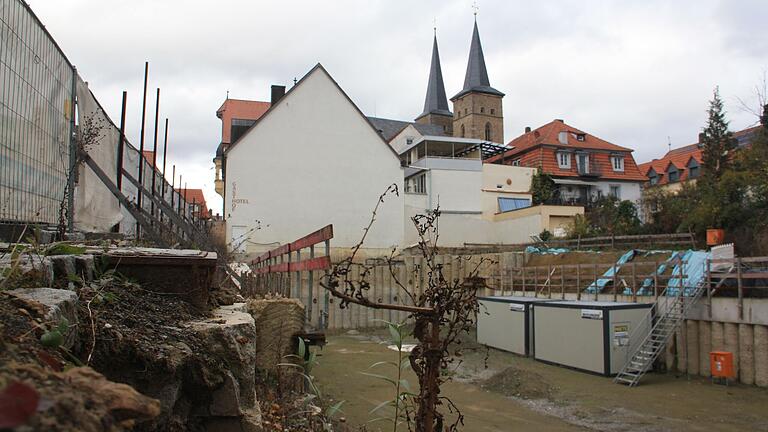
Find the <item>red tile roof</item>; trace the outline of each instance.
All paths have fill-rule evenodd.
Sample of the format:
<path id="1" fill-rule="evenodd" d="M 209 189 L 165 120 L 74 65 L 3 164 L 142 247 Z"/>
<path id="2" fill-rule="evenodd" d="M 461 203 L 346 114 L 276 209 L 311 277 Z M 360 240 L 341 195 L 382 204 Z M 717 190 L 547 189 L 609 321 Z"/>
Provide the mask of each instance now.
<path id="1" fill-rule="evenodd" d="M 702 164 L 702 152 L 700 146 L 698 142 L 668 151 L 662 158 L 643 163 L 639 165 L 640 171 L 647 176 L 652 168 L 659 176 L 657 184 L 662 185 L 669 183 L 666 173 L 670 164 L 676 167 L 680 173 L 679 181 L 683 181 L 687 180 L 689 171 L 687 167 L 692 158 L 700 165 Z M 733 133 L 733 137 L 740 141 L 745 139 L 748 141 L 750 135 L 759 129 L 760 125 L 742 130 Z"/>
<path id="2" fill-rule="evenodd" d="M 202 189 L 189 189 L 180 188 L 178 191 L 182 197 L 186 197 L 186 202 L 190 204 L 194 202 L 201 206 L 202 214 L 201 218 L 205 218 L 209 216 L 208 207 L 207 209 L 206 201 Z"/>
<path id="3" fill-rule="evenodd" d="M 520 160 L 520 166 L 535 167 L 541 167 L 543 171 L 551 175 L 562 177 L 580 177 L 576 167 L 576 162 L 572 161 L 570 170 L 560 168 L 557 159 L 557 150 L 563 149 L 576 150 L 588 150 L 590 154 L 590 164 L 593 171 L 601 173 L 597 178 L 613 180 L 638 181 L 648 180 L 639 170 L 631 154 L 632 149 L 616 145 L 590 134 L 584 132 L 559 120 L 555 120 L 536 129 L 526 133 L 510 141 L 508 145 L 515 147 L 501 155 L 489 158 L 486 162 L 492 163 L 503 160 L 505 164 L 510 164 L 516 160 Z M 624 158 L 624 171 L 614 171 L 610 158 L 611 154 L 621 154 Z M 559 143 L 559 132 L 568 132 L 568 144 Z M 583 137 L 583 141 L 578 140 L 579 136 Z"/>

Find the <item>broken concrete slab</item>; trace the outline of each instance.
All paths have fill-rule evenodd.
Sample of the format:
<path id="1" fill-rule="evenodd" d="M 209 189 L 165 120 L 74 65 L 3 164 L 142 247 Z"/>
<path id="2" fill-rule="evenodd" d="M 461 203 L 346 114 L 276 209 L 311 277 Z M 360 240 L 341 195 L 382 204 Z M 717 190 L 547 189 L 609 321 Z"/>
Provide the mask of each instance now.
<path id="1" fill-rule="evenodd" d="M 254 319 L 249 313 L 242 312 L 243 304 L 238 304 L 220 307 L 212 311 L 212 317 L 204 321 L 196 322 L 191 324 L 192 329 L 197 332 L 209 355 L 220 359 L 226 363 L 230 374 L 212 395 L 213 399 L 207 411 L 218 410 L 225 404 L 233 400 L 237 401 L 238 412 L 244 412 L 254 406 L 256 402 L 255 393 L 255 371 L 254 364 L 256 356 L 256 331 Z M 226 383 L 229 377 L 233 379 L 234 383 Z"/>
<path id="2" fill-rule="evenodd" d="M 78 321 L 77 307 L 78 299 L 78 295 L 74 291 L 42 287 L 44 288 L 25 288 L 10 290 L 7 293 L 25 303 L 30 303 L 35 306 L 41 306 L 44 320 L 50 327 L 54 327 L 61 323 L 63 318 L 69 322 L 69 328 L 67 332 L 64 336 L 64 341 L 63 346 L 68 349 L 72 348 L 76 341 L 77 332 L 75 331 Z"/>
<path id="3" fill-rule="evenodd" d="M 13 282 L 13 286 L 52 286 L 54 281 L 54 269 L 51 260 L 47 257 L 35 254 L 24 253 L 15 257 L 13 253 L 6 253 L 0 259 L 0 279 L 11 278 Z"/>

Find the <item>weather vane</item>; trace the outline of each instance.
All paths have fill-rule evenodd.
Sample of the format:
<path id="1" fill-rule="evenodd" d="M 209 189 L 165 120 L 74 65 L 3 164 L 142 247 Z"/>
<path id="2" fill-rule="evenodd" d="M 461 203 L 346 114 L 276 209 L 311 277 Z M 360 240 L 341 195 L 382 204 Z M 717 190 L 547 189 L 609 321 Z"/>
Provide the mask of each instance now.
<path id="1" fill-rule="evenodd" d="M 433 28 L 435 36 L 436 36 L 436 18 L 437 17 L 433 18 Z"/>
<path id="2" fill-rule="evenodd" d="M 477 1 L 473 1 L 472 8 L 474 11 L 473 15 L 474 14 L 475 18 L 475 20 L 479 9 L 479 7 L 477 4 Z"/>

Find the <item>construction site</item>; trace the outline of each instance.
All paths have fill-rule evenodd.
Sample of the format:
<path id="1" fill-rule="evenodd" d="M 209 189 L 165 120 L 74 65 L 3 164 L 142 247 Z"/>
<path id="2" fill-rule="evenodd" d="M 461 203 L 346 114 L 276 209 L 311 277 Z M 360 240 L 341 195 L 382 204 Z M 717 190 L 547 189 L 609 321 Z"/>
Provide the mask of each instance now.
<path id="1" fill-rule="evenodd" d="M 156 89 L 154 116 L 148 103 L 149 62 L 144 63 L 140 141 L 131 144 L 125 126 L 131 119 L 123 90 L 119 122 L 113 120 L 41 20 L 24 0 L 0 0 L 0 84 L 0 431 L 198 431 L 202 432 L 333 431 L 669 431 L 768 430 L 768 261 L 759 229 L 746 241 L 742 231 L 711 227 L 702 232 L 584 234 L 576 230 L 599 206 L 564 199 L 565 191 L 606 173 L 593 165 L 601 148 L 573 154 L 578 180 L 564 180 L 559 199 L 537 200 L 540 170 L 504 162 L 517 146 L 502 144 L 493 121 L 485 125 L 485 137 L 450 136 L 419 122 L 397 125 L 386 119 L 366 117 L 319 62 L 289 90 L 273 85 L 270 103 L 228 99 L 216 113 L 224 130 L 214 161 L 216 193 L 224 199 L 220 216 L 207 207 L 203 190 L 188 187 L 168 159 L 169 121 L 160 115 L 160 88 Z M 339 141 L 340 163 L 316 163 L 311 154 L 292 157 L 294 166 L 245 152 L 268 142 L 275 129 L 282 140 L 302 147 L 304 130 Z M 457 106 L 477 92 L 499 105 L 504 94 L 490 87 L 479 39 L 476 8 L 467 83 L 478 73 L 481 86 L 466 88 L 455 97 Z M 606 144 L 617 177 L 635 166 L 630 154 Z M 431 100 L 442 107 L 445 96 L 430 82 L 423 118 L 445 115 L 428 109 Z M 563 146 L 596 139 L 576 130 L 555 136 Z M 336 116 L 338 133 L 317 127 L 312 116 Z M 755 129 L 753 147 L 768 139 L 768 119 Z M 274 189 L 290 197 L 309 191 L 301 209 L 292 200 L 273 198 Z M 354 145 L 378 145 L 353 164 Z M 337 189 L 350 184 L 339 199 L 323 182 L 331 176 Z M 430 78 L 440 71 L 436 37 Z M 286 166 L 303 174 L 294 187 Z M 644 173 L 638 191 L 653 185 Z M 314 109 L 320 97 L 328 109 Z"/>

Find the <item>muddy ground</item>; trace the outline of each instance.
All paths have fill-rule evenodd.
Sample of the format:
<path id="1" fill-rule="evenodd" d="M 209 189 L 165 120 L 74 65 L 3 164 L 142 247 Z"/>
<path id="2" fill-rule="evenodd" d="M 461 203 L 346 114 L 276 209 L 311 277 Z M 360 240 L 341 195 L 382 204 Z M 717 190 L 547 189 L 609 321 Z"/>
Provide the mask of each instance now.
<path id="1" fill-rule="evenodd" d="M 738 385 L 724 386 L 711 384 L 707 379 L 683 376 L 651 374 L 636 389 L 613 384 L 610 379 L 545 364 L 496 350 L 487 350 L 470 341 L 464 353 L 463 361 L 449 372 L 452 380 L 443 387 L 443 394 L 450 397 L 461 409 L 465 417 L 465 431 L 519 431 L 536 430 L 559 431 L 591 430 L 598 431 L 768 431 L 768 390 Z M 365 425 L 368 431 L 392 430 L 391 424 L 370 421 L 380 415 L 368 413 L 372 408 L 393 395 L 390 385 L 360 372 L 389 373 L 385 366 L 378 366 L 370 371 L 369 366 L 378 361 L 396 360 L 397 352 L 388 349 L 384 332 L 366 334 L 347 334 L 329 337 L 329 343 L 319 354 L 319 364 L 313 372 L 325 395 L 345 401 L 343 414 L 352 425 Z M 415 376 L 408 370 L 407 378 L 415 384 Z"/>

